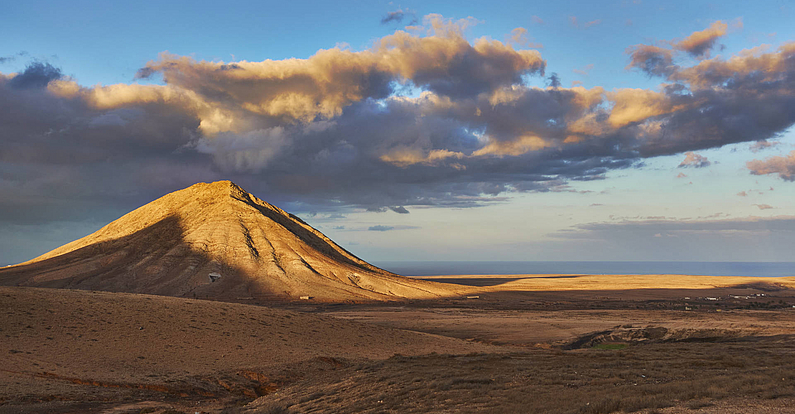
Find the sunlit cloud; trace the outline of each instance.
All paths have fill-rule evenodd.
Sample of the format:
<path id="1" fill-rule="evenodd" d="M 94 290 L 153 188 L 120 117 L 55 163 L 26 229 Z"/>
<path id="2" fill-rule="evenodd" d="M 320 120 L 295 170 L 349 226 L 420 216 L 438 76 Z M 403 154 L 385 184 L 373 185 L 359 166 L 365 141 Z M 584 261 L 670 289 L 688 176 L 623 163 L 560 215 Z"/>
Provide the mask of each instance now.
<path id="1" fill-rule="evenodd" d="M 789 155 L 785 156 L 776 156 L 763 160 L 752 160 L 747 163 L 747 167 L 751 172 L 751 174 L 758 175 L 776 174 L 782 179 L 786 181 L 795 181 L 795 151 L 791 151 Z"/>
<path id="2" fill-rule="evenodd" d="M 687 52 L 689 54 L 697 57 L 708 56 L 710 51 L 715 45 L 718 39 L 727 33 L 728 25 L 721 21 L 716 21 L 708 28 L 702 31 L 695 32 L 683 40 L 673 43 L 674 48 Z"/>
<path id="3" fill-rule="evenodd" d="M 0 194 L 9 194 L 25 182 L 24 191 L 0 203 L 0 210 L 40 218 L 51 212 L 44 206 L 26 209 L 42 193 L 54 200 L 80 194 L 84 200 L 137 200 L 204 180 L 230 178 L 273 199 L 316 206 L 398 210 L 413 206 L 471 207 L 487 204 L 518 192 L 576 191 L 569 183 L 581 180 L 603 180 L 610 171 L 628 168 L 652 156 L 685 154 L 682 166 L 706 166 L 710 162 L 695 152 L 745 141 L 762 150 L 795 122 L 795 71 L 790 63 L 795 57 L 795 43 L 708 59 L 705 54 L 723 34 L 723 26 L 716 24 L 681 41 L 629 47 L 629 67 L 661 81 L 655 88 L 563 87 L 558 80 L 540 88 L 548 76 L 546 59 L 527 42 L 528 32 L 520 27 L 505 35 L 505 43 L 488 37 L 468 39 L 466 30 L 479 21 L 427 15 L 417 27 L 393 32 L 360 51 L 342 47 L 320 50 L 307 59 L 219 62 L 165 53 L 139 70 L 138 79 L 162 78 L 162 84 L 127 84 L 83 86 L 48 63 L 34 63 L 18 73 L 0 75 L 0 127 L 5 138 L 0 167 L 6 181 L 0 183 Z M 747 164 L 753 174 L 775 174 L 792 181 L 792 155 Z M 699 61 L 680 60 L 692 50 L 706 58 Z M 417 93 L 399 93 L 406 87 Z"/>
<path id="4" fill-rule="evenodd" d="M 686 158 L 677 166 L 680 168 L 688 167 L 697 168 L 703 168 L 711 165 L 711 163 L 706 157 L 696 153 L 692 152 L 685 152 Z"/>

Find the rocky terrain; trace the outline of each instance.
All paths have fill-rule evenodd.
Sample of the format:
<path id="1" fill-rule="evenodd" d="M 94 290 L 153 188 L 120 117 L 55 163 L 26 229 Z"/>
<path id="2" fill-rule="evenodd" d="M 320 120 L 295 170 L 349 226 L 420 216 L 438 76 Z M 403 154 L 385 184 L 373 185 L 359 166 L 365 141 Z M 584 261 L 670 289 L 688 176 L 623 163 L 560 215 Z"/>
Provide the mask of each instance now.
<path id="1" fill-rule="evenodd" d="M 402 277 L 377 268 L 356 257 L 298 218 L 253 196 L 228 180 L 208 184 L 201 183 L 167 195 L 129 213 L 92 234 L 22 264 L 0 269 L 0 285 L 48 287 L 153 294 L 183 297 L 265 302 L 303 299 L 328 302 L 393 300 L 403 298 L 427 299 L 455 294 L 454 286 Z"/>

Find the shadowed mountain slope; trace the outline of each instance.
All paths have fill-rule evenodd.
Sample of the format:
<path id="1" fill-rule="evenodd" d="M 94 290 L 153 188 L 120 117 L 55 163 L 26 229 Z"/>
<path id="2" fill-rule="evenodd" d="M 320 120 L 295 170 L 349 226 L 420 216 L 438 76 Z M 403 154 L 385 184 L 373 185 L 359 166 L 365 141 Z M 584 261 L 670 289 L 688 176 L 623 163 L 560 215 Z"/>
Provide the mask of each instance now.
<path id="1" fill-rule="evenodd" d="M 452 286 L 402 277 L 377 268 L 356 257 L 298 218 L 253 196 L 228 180 L 208 184 L 203 183 L 169 194 L 131 212 L 90 235 L 65 245 L 30 261 L 0 270 L 0 285 L 10 285 L 100 290 L 188 297 L 223 299 L 253 298 L 257 299 L 294 300 L 306 295 L 321 301 L 362 301 L 407 298 L 432 298 L 454 294 Z"/>

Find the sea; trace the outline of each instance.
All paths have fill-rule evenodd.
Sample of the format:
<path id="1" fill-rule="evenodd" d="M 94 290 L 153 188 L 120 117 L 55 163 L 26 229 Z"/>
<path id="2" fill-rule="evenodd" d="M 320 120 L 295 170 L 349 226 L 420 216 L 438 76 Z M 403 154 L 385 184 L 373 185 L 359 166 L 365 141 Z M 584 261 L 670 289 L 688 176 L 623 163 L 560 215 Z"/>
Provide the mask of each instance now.
<path id="1" fill-rule="evenodd" d="M 381 261 L 372 263 L 383 269 L 405 276 L 475 275 L 549 274 L 672 274 L 722 276 L 776 277 L 795 276 L 795 262 L 673 262 L 651 261 Z"/>

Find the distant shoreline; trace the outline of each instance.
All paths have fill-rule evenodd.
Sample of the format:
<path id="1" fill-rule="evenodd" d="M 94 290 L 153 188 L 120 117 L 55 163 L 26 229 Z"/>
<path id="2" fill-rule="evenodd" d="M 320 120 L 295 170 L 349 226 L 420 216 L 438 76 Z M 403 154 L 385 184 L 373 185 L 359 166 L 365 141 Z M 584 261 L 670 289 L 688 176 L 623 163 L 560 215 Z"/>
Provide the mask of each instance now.
<path id="1" fill-rule="evenodd" d="M 406 276 L 494 275 L 628 275 L 654 275 L 669 274 L 697 276 L 785 277 L 795 276 L 795 262 L 671 262 L 649 261 L 480 261 L 374 261 L 373 264 L 386 270 Z"/>
<path id="2" fill-rule="evenodd" d="M 685 291 L 692 291 L 722 289 L 734 289 L 738 291 L 752 289 L 770 292 L 795 288 L 795 277 L 785 277 L 771 278 L 740 276 L 723 276 L 662 274 L 648 275 L 576 275 L 568 274 L 520 275 L 455 275 L 433 276 L 408 276 L 412 278 L 464 286 L 468 286 L 473 289 L 470 293 L 485 292 L 532 292 L 577 291 L 584 292 L 605 291 L 624 292 L 621 296 L 632 297 L 631 291 L 656 290 L 670 291 L 667 293 L 657 293 L 663 296 L 670 296 L 672 291 L 674 298 Z"/>

